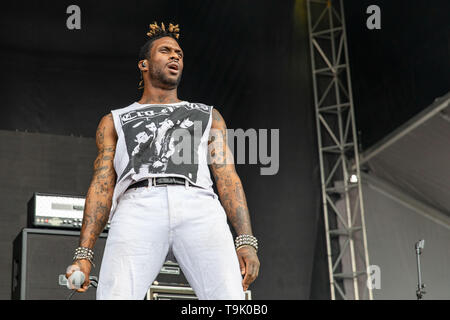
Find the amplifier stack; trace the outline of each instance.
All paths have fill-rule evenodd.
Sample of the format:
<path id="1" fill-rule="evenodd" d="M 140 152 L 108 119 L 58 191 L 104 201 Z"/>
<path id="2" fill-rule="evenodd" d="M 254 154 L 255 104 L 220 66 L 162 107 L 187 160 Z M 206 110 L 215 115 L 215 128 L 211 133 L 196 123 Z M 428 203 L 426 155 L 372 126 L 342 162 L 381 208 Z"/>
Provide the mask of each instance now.
<path id="1" fill-rule="evenodd" d="M 85 197 L 81 196 L 54 194 L 43 193 L 35 192 L 28 203 L 28 227 L 48 228 L 74 230 L 81 230 L 85 203 Z M 109 222 L 105 228 L 105 231 L 109 230 Z"/>
<path id="2" fill-rule="evenodd" d="M 79 196 L 35 192 L 28 203 L 28 228 L 24 228 L 16 238 L 13 245 L 13 265 L 11 298 L 16 299 L 67 299 L 69 292 L 66 287 L 64 271 L 71 261 L 73 250 L 77 247 L 84 213 L 85 197 Z M 197 299 L 194 291 L 186 279 L 171 250 L 170 250 L 164 264 L 155 280 L 148 290 L 144 300 L 188 300 Z M 95 246 L 96 256 L 96 261 L 100 267 L 108 233 L 102 233 L 99 237 Z M 74 295 L 72 299 L 95 299 L 96 288 L 89 288 L 86 293 Z M 246 290 L 245 294 L 246 300 L 251 300 L 251 292 Z M 108 231 L 110 227 L 109 222 L 104 231 Z M 94 275 L 98 280 L 98 273 Z"/>

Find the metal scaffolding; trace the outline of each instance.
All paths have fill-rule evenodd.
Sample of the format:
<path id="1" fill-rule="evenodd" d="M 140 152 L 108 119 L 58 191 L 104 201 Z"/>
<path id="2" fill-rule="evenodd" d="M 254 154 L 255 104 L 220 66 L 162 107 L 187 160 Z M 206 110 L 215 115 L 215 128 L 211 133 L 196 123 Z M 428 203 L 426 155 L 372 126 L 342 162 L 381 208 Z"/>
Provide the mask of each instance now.
<path id="1" fill-rule="evenodd" d="M 322 191 L 322 205 L 324 216 L 331 296 L 331 300 L 340 299 L 373 299 L 372 292 L 364 217 L 364 212 L 356 128 L 355 124 L 345 25 L 344 9 L 342 0 L 307 0 L 307 4 L 313 84 Z"/>

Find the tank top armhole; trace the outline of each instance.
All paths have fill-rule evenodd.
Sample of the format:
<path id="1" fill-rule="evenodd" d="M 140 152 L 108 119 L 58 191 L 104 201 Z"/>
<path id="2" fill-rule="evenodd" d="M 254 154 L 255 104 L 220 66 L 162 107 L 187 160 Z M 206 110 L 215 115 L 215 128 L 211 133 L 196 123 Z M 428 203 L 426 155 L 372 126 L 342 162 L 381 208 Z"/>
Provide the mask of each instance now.
<path id="1" fill-rule="evenodd" d="M 210 130 L 212 126 L 212 117 L 213 111 L 215 107 L 214 106 L 210 106 L 210 111 L 208 124 L 207 126 L 208 130 Z"/>
<path id="2" fill-rule="evenodd" d="M 111 110 L 110 112 L 112 115 L 113 120 L 114 128 L 116 132 L 117 137 L 119 137 L 120 129 L 119 131 L 117 127 L 116 120 L 117 116 L 114 110 Z"/>

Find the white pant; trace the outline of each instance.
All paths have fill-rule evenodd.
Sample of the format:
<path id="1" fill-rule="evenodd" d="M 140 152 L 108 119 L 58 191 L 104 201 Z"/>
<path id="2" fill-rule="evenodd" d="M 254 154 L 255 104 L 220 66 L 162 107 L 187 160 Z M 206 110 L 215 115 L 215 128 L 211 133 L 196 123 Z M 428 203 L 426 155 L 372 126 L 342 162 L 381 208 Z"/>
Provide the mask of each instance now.
<path id="1" fill-rule="evenodd" d="M 226 221 L 226 214 L 215 193 L 200 188 L 177 185 L 133 188 L 125 192 L 120 198 L 111 223 L 100 271 L 97 292 L 97 299 L 143 299 L 148 289 L 158 274 L 164 262 L 170 246 L 180 267 L 199 299 L 244 299 L 240 270 L 231 232 Z"/>

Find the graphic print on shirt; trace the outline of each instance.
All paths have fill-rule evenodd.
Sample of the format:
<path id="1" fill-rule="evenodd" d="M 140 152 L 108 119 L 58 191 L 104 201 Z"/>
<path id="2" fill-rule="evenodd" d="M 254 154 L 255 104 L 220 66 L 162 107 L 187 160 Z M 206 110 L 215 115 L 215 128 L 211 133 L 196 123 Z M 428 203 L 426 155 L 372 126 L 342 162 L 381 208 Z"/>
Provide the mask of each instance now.
<path id="1" fill-rule="evenodd" d="M 181 174 L 195 183 L 197 179 L 198 164 L 197 155 L 201 137 L 205 131 L 209 121 L 210 107 L 204 105 L 190 104 L 175 106 L 150 106 L 127 112 L 119 115 L 129 158 L 129 162 L 118 181 L 120 181 L 132 170 L 137 174 Z M 188 132 L 190 137 L 190 147 L 186 150 L 191 152 L 188 163 L 174 163 L 171 158 L 175 153 L 179 156 L 179 152 L 186 152 L 185 143 L 181 144 L 183 138 L 173 133 L 178 129 L 185 129 L 184 133 Z"/>

